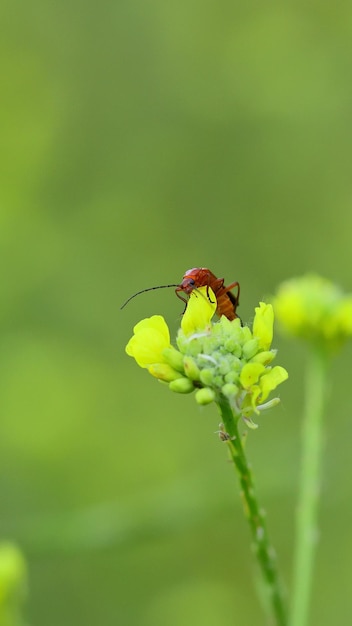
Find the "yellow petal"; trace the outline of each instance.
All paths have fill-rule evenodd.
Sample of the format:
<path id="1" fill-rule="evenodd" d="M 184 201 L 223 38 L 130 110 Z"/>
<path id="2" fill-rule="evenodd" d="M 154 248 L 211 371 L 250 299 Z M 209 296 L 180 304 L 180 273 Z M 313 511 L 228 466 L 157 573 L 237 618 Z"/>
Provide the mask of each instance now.
<path id="1" fill-rule="evenodd" d="M 244 389 L 248 389 L 252 387 L 259 380 L 259 376 L 265 371 L 265 366 L 260 363 L 248 363 L 243 366 L 240 376 L 240 382 Z"/>
<path id="2" fill-rule="evenodd" d="M 270 348 L 273 337 L 273 330 L 274 314 L 272 305 L 260 302 L 258 307 L 254 308 L 256 312 L 253 324 L 253 336 L 259 340 L 259 347 L 264 350 L 269 350 Z"/>
<path id="3" fill-rule="evenodd" d="M 184 315 L 181 322 L 181 327 L 184 333 L 188 335 L 204 330 L 209 327 L 211 319 L 215 313 L 217 307 L 217 303 L 215 295 L 211 288 L 205 286 L 193 290 L 190 295 Z"/>
<path id="4" fill-rule="evenodd" d="M 288 373 L 283 367 L 279 366 L 275 366 L 268 374 L 264 374 L 260 379 L 259 383 L 261 390 L 261 395 L 260 400 L 261 402 L 265 401 L 271 391 L 275 389 L 278 385 L 285 381 L 288 377 Z"/>
<path id="5" fill-rule="evenodd" d="M 168 344 L 170 344 L 170 336 L 169 329 L 166 323 L 164 318 L 160 315 L 154 315 L 149 318 L 145 318 L 136 324 L 133 330 L 134 334 L 137 334 L 140 330 L 148 328 L 149 329 L 154 329 L 163 335 Z"/>
<path id="6" fill-rule="evenodd" d="M 154 363 L 164 363 L 165 359 L 163 355 L 163 351 L 170 346 L 170 339 L 169 330 L 163 317 L 161 316 L 153 316 L 139 322 L 134 328 L 134 334 L 126 346 L 126 353 L 134 358 L 138 365 L 145 368 Z"/>
<path id="7" fill-rule="evenodd" d="M 170 382 L 182 378 L 182 374 L 172 368 L 169 364 L 165 363 L 156 363 L 148 366 L 148 370 L 151 375 L 160 380 L 167 382 Z"/>

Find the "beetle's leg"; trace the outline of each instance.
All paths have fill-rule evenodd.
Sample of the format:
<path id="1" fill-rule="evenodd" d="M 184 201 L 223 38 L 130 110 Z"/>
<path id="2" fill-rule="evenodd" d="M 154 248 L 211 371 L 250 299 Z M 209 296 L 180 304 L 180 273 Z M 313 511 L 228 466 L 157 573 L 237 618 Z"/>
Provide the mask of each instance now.
<path id="1" fill-rule="evenodd" d="M 209 292 L 209 288 L 210 286 L 209 283 L 206 287 L 206 294 L 208 299 L 210 303 L 214 304 L 214 303 L 211 299 Z"/>
<path id="2" fill-rule="evenodd" d="M 209 293 L 209 288 L 213 288 L 212 289 L 215 295 L 215 298 L 219 290 L 223 287 L 224 283 L 224 279 L 215 279 L 217 280 L 213 282 L 213 285 L 207 284 L 207 296 L 209 300 L 213 305 L 214 303 L 211 299 Z"/>
<path id="3" fill-rule="evenodd" d="M 175 293 L 177 297 L 185 303 L 185 305 L 184 309 L 182 313 L 182 316 L 185 312 L 187 307 L 188 302 L 185 298 L 181 296 L 179 292 L 183 290 L 179 287 L 178 286 L 175 290 Z"/>
<path id="4" fill-rule="evenodd" d="M 225 289 L 225 293 L 227 293 L 232 290 L 232 289 L 237 288 L 237 293 L 234 297 L 238 307 L 239 303 L 240 289 L 240 285 L 238 282 L 234 282 L 227 287 Z"/>

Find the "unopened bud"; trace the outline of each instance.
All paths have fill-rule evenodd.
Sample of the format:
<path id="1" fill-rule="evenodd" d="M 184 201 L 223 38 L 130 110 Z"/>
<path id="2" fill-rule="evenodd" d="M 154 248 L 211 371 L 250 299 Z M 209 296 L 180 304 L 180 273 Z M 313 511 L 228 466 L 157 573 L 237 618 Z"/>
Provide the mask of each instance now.
<path id="1" fill-rule="evenodd" d="M 209 404 L 215 400 L 216 395 L 214 391 L 208 387 L 207 387 L 197 390 L 197 391 L 195 395 L 195 398 L 198 404 L 202 405 L 206 405 Z"/>
<path id="2" fill-rule="evenodd" d="M 275 357 L 277 352 L 276 350 L 269 350 L 271 351 L 266 351 L 260 352 L 251 358 L 250 361 L 252 363 L 260 363 L 264 365 L 267 365 L 271 363 Z"/>
<path id="3" fill-rule="evenodd" d="M 248 360 L 255 356 L 256 355 L 258 351 L 258 338 L 253 338 L 255 339 L 251 339 L 245 343 L 242 350 L 243 350 L 243 357 Z"/>
<path id="4" fill-rule="evenodd" d="M 148 369 L 149 373 L 156 378 L 165 382 L 169 382 L 181 378 L 181 374 L 177 371 L 172 368 L 169 364 L 165 363 L 157 363 L 149 366 Z"/>
<path id="5" fill-rule="evenodd" d="M 170 390 L 175 392 L 178 393 L 184 393 L 182 394 L 191 393 L 194 389 L 194 387 L 192 381 L 188 378 L 183 377 L 177 379 L 170 382 L 169 385 Z"/>
<path id="6" fill-rule="evenodd" d="M 226 383 L 228 384 L 223 385 L 222 389 L 222 393 L 227 397 L 229 398 L 233 398 L 238 394 L 239 390 L 238 386 L 235 386 L 237 385 L 230 383 Z"/>
<path id="7" fill-rule="evenodd" d="M 200 371 L 195 361 L 192 357 L 188 356 L 184 356 L 183 360 L 185 375 L 192 380 L 200 381 Z"/>
<path id="8" fill-rule="evenodd" d="M 179 351 L 172 347 L 164 349 L 162 354 L 167 364 L 168 364 L 174 369 L 182 373 L 184 372 L 183 355 Z"/>
<path id="9" fill-rule="evenodd" d="M 212 369 L 205 368 L 200 371 L 200 378 L 201 382 L 205 385 L 211 385 L 213 382 L 214 374 Z"/>

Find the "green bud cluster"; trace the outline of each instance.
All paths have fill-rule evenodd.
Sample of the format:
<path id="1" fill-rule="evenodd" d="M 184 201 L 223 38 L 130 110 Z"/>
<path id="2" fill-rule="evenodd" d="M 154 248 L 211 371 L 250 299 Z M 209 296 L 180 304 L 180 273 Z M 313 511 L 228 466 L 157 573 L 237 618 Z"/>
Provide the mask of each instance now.
<path id="1" fill-rule="evenodd" d="M 223 316 L 220 320 L 202 331 L 186 335 L 181 328 L 178 332 L 177 343 L 179 351 L 167 349 L 163 352 L 164 361 L 177 371 L 177 378 L 169 383 L 169 389 L 179 393 L 188 393 L 196 389 L 195 398 L 198 404 L 205 405 L 218 400 L 220 395 L 226 396 L 237 414 L 242 414 L 250 425 L 255 426 L 251 421 L 251 415 L 259 413 L 260 409 L 277 404 L 277 399 L 264 403 L 272 390 L 287 378 L 287 371 L 278 366 L 273 368 L 270 365 L 276 354 L 275 350 L 262 349 L 263 342 L 260 337 L 256 337 L 248 326 L 241 326 L 240 319 L 230 320 Z"/>
<path id="2" fill-rule="evenodd" d="M 211 322 L 216 309 L 216 299 L 214 293 L 209 300 L 206 286 L 202 288 L 204 297 L 196 297 L 191 294 L 177 337 L 177 349 L 171 345 L 169 329 L 163 317 L 158 314 L 138 322 L 133 329 L 133 335 L 126 346 L 126 353 L 135 359 L 139 366 L 146 369 L 154 377 L 167 384 L 172 391 L 183 394 L 195 391 L 196 401 L 203 406 L 214 401 L 219 404 L 226 398 L 236 415 L 242 415 L 249 425 L 256 427 L 250 420 L 253 413 L 258 414 L 260 410 L 277 404 L 278 398 L 267 401 L 269 394 L 288 377 L 286 370 L 279 366 L 272 367 L 271 364 L 277 352 L 271 349 L 274 315 L 272 305 L 262 302 L 256 307 L 252 330 L 247 326 L 242 326 L 239 318 L 230 321 L 223 315 L 217 323 Z"/>

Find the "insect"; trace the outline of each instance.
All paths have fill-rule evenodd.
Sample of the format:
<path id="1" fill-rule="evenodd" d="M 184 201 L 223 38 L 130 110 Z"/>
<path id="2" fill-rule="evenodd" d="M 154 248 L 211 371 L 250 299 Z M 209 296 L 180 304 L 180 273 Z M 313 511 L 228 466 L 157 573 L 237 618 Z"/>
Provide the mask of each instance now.
<path id="1" fill-rule="evenodd" d="M 240 286 L 238 282 L 234 282 L 226 287 L 223 278 L 217 278 L 208 268 L 193 268 L 186 271 L 180 284 L 171 284 L 153 287 L 142 290 L 134 294 L 126 300 L 121 309 L 125 307 L 129 301 L 138 295 L 144 292 L 162 288 L 168 288 L 175 287 L 175 293 L 181 300 L 187 304 L 187 300 L 180 294 L 183 293 L 189 295 L 197 288 L 205 286 L 207 287 L 207 294 L 209 298 L 208 288 L 211 288 L 215 295 L 217 302 L 217 307 L 216 312 L 219 317 L 223 315 L 232 320 L 238 317 L 236 311 L 239 304 Z M 236 288 L 237 289 L 236 296 L 230 291 Z"/>

